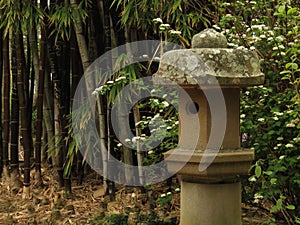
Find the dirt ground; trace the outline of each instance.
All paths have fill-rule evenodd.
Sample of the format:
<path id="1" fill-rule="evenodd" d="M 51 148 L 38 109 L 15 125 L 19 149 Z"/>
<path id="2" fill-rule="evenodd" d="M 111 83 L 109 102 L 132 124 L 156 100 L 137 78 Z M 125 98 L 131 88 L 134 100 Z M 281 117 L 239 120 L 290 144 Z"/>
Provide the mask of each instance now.
<path id="1" fill-rule="evenodd" d="M 128 215 L 129 224 L 133 224 L 135 219 L 135 215 L 146 215 L 155 214 L 158 221 L 163 221 L 163 224 L 178 224 L 180 219 L 180 193 L 176 188 L 180 186 L 175 178 L 171 190 L 165 182 L 154 186 L 151 190 L 146 190 L 146 193 L 141 193 L 141 189 L 134 187 L 126 187 L 117 186 L 116 197 L 114 201 L 110 201 L 108 197 L 102 197 L 103 189 L 101 179 L 94 174 L 90 174 L 85 180 L 82 185 L 78 185 L 74 181 L 72 189 L 72 194 L 66 195 L 63 190 L 60 190 L 54 178 L 55 170 L 49 169 L 43 173 L 43 188 L 36 188 L 33 181 L 31 191 L 31 195 L 29 199 L 22 198 L 22 189 L 12 191 L 8 183 L 4 181 L 0 181 L 0 224 L 7 224 L 5 225 L 18 224 L 22 225 L 29 224 L 74 224 L 78 225 L 87 224 L 103 224 L 100 219 L 115 214 L 119 214 Z M 243 225 L 252 225 L 261 224 L 268 219 L 268 214 L 257 208 L 245 205 L 242 205 L 242 213 Z M 171 191 L 172 200 L 162 205 L 158 204 L 156 198 Z M 143 225 L 149 224 L 147 222 L 137 223 Z"/>

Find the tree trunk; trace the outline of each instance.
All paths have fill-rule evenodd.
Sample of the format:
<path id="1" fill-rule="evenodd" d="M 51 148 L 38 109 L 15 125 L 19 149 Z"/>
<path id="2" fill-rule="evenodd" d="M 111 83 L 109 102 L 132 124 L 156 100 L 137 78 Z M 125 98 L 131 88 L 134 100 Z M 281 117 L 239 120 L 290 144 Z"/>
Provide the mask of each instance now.
<path id="1" fill-rule="evenodd" d="M 24 86 L 26 103 L 27 111 L 27 123 L 28 134 L 30 134 L 29 142 L 30 148 L 31 150 L 35 147 L 33 146 L 32 133 L 32 116 L 33 104 L 33 100 L 35 81 L 35 71 L 33 65 L 33 61 L 31 55 L 32 50 L 30 42 L 30 38 L 29 35 L 26 35 L 26 39 L 27 53 L 25 58 L 24 42 L 22 41 L 23 48 L 21 51 L 22 56 L 23 60 L 23 66 L 24 70 L 23 77 Z M 32 151 L 31 151 L 30 160 L 32 163 L 34 160 L 34 156 Z M 37 43 L 36 45 L 36 52 L 37 50 Z M 25 4 L 29 4 L 26 1 Z M 33 48 L 35 48 L 34 45 Z"/>
<path id="2" fill-rule="evenodd" d="M 55 147 L 55 137 L 54 139 L 55 133 L 54 128 L 55 124 L 54 119 L 54 93 L 52 80 L 51 76 L 53 76 L 56 72 L 55 58 L 56 58 L 54 47 L 55 44 L 52 36 L 51 38 L 50 36 L 52 27 L 45 26 L 45 29 L 46 37 L 49 37 L 47 41 L 47 52 L 46 50 L 47 55 L 46 59 L 47 59 L 45 67 L 44 87 L 43 112 L 43 119 L 46 129 L 47 136 L 48 142 L 48 150 L 52 151 L 56 150 Z M 55 155 L 51 155 L 51 160 L 52 166 L 57 167 L 57 159 Z M 52 4 L 51 7 L 53 7 Z"/>
<path id="3" fill-rule="evenodd" d="M 20 179 L 19 168 L 19 103 L 18 99 L 17 80 L 17 74 L 16 51 L 16 47 L 13 41 L 11 41 L 11 72 L 12 76 L 11 99 L 11 121 L 10 125 L 11 127 L 10 134 L 11 138 L 10 145 L 10 153 L 11 159 L 10 163 L 11 171 L 11 182 L 17 192 L 21 187 L 22 189 L 22 183 Z"/>
<path id="4" fill-rule="evenodd" d="M 71 43 L 71 67 L 72 75 L 71 94 L 71 106 L 73 103 L 73 101 L 77 86 L 80 80 L 82 72 L 82 70 L 81 61 L 79 53 L 75 34 L 74 30 L 72 30 Z M 75 168 L 76 166 L 76 173 L 78 177 L 78 184 L 82 184 L 84 172 L 82 162 L 83 164 L 83 158 L 80 151 L 77 151 L 76 158 L 75 156 L 74 162 L 76 163 Z M 70 140 L 70 142 L 72 141 L 74 140 Z"/>
<path id="5" fill-rule="evenodd" d="M 100 95 L 98 98 L 97 107 L 98 107 L 99 127 L 100 133 L 99 131 L 100 141 L 100 145 L 102 161 L 103 171 L 103 181 L 104 193 L 107 194 L 108 192 L 108 182 L 107 178 L 108 172 L 108 154 L 106 142 L 106 136 L 105 115 L 103 103 L 103 102 Z"/>
<path id="6" fill-rule="evenodd" d="M 89 66 L 91 63 L 88 53 L 88 49 L 85 37 L 84 35 L 82 22 L 78 16 L 75 16 L 75 29 L 76 37 L 80 54 L 83 67 L 83 70 L 86 71 L 86 70 Z M 70 3 L 73 9 L 74 8 L 79 7 L 76 1 L 77 0 L 71 0 Z"/>
<path id="7" fill-rule="evenodd" d="M 121 12 L 122 14 L 121 9 L 120 7 L 116 7 L 116 4 L 113 4 L 110 9 L 110 13 L 112 22 L 111 28 L 113 29 L 113 33 L 114 33 L 113 37 L 115 37 L 115 40 L 111 40 L 113 41 L 111 42 L 117 46 L 119 46 L 125 44 L 125 35 L 124 28 L 120 22 L 119 22 L 121 18 L 120 19 Z"/>
<path id="8" fill-rule="evenodd" d="M 140 147 L 139 138 L 137 141 L 137 159 L 138 165 L 139 171 L 138 169 L 139 176 L 139 180 L 140 184 L 143 184 L 144 179 L 143 168 L 143 156 L 144 158 L 143 152 Z M 136 125 L 140 120 L 140 111 L 137 104 L 136 104 L 133 109 L 134 121 Z M 140 137 L 141 135 L 141 129 L 139 128 L 135 125 L 135 130 L 136 136 Z"/>
<path id="9" fill-rule="evenodd" d="M 10 72 L 9 51 L 9 35 L 7 35 L 4 40 L 3 43 L 3 55 L 4 63 L 3 68 L 4 78 L 3 99 L 4 112 L 3 125 L 3 162 L 4 166 L 3 171 L 3 177 L 9 178 L 8 163 L 8 153 L 9 133 L 10 113 L 10 103 L 9 105 L 10 99 Z"/>
<path id="10" fill-rule="evenodd" d="M 103 18 L 104 32 L 105 40 L 104 38 L 105 45 L 104 43 L 105 48 L 105 52 L 109 51 L 111 50 L 112 42 L 111 35 L 112 37 L 110 18 L 110 1 L 106 0 L 103 0 L 103 12 L 104 16 Z M 111 168 L 111 165 L 110 158 L 113 151 L 113 130 L 111 124 L 110 118 L 111 106 L 108 100 L 107 102 L 107 112 L 106 116 L 107 120 L 107 133 L 108 143 L 107 148 L 108 154 L 107 165 L 107 170 L 114 170 L 114 168 Z M 114 182 L 110 180 L 108 180 L 108 192 L 112 201 L 115 197 L 115 193 Z M 107 62 L 106 62 L 109 68 L 113 68 L 112 63 L 112 59 L 107 58 Z M 104 96 L 100 96 L 101 99 Z"/>
<path id="11" fill-rule="evenodd" d="M 130 149 L 125 146 L 123 146 L 124 163 L 128 165 L 133 165 L 133 154 L 131 149 Z M 135 176 L 133 171 L 131 171 L 127 166 L 125 170 L 126 176 L 126 182 L 129 183 L 130 183 L 134 182 Z M 125 28 L 125 39 L 126 43 L 130 43 L 132 40 L 132 32 L 128 25 L 126 25 Z M 119 122 L 120 132 L 122 133 L 127 132 L 122 128 L 126 126 L 123 122 L 128 120 L 128 118 L 119 118 Z M 131 58 L 133 55 L 134 48 L 133 50 L 130 46 L 126 46 L 126 49 L 128 57 Z M 123 135 L 121 136 L 126 136 L 124 135 Z"/>
<path id="12" fill-rule="evenodd" d="M 20 108 L 21 118 L 21 134 L 23 138 L 24 156 L 24 172 L 23 193 L 23 197 L 26 198 L 30 197 L 30 163 L 31 149 L 31 145 L 32 141 L 30 141 L 31 137 L 29 126 L 30 121 L 28 121 L 28 118 L 31 118 L 28 111 L 28 99 L 26 99 L 26 91 L 24 81 L 25 74 L 24 76 L 24 55 L 22 52 L 24 48 L 22 39 L 23 37 L 21 30 L 21 26 L 19 24 L 18 28 L 19 28 L 16 34 L 15 40 L 17 61 L 17 76 L 19 104 Z"/>
<path id="13" fill-rule="evenodd" d="M 35 165 L 36 177 L 35 177 L 38 186 L 42 186 L 41 167 L 41 163 L 42 159 L 41 154 L 42 140 L 43 128 L 43 99 L 44 87 L 45 65 L 46 41 L 46 37 L 45 28 L 43 25 L 41 28 L 40 50 L 40 60 L 38 80 L 38 87 L 36 104 L 37 108 L 36 129 L 35 151 Z"/>
<path id="14" fill-rule="evenodd" d="M 99 23 L 99 16 L 98 19 L 97 17 L 97 12 L 96 8 L 92 7 L 91 7 L 88 12 L 89 15 L 88 20 L 88 52 L 90 60 L 93 61 L 99 56 L 98 45 L 97 46 L 96 32 L 97 28 L 96 23 Z M 94 18 L 97 18 L 97 19 L 96 21 Z"/>
<path id="15" fill-rule="evenodd" d="M 54 124 L 55 144 L 55 148 L 58 152 L 57 159 L 56 158 L 57 164 L 58 181 L 61 188 L 62 187 L 64 186 L 63 173 L 63 163 L 64 161 L 62 153 L 60 148 L 61 146 L 61 140 L 60 142 L 58 138 L 60 134 L 61 136 L 61 131 L 60 116 L 61 118 L 60 111 L 60 107 L 61 87 L 61 81 L 60 76 L 57 69 L 54 69 L 56 70 L 52 72 L 54 89 Z M 57 62 L 55 62 L 55 65 L 57 65 Z M 56 55 L 55 58 L 56 60 Z"/>
<path id="16" fill-rule="evenodd" d="M 69 146 L 67 141 L 68 131 L 67 127 L 68 123 L 67 117 L 70 112 L 70 46 L 69 42 L 64 42 L 63 47 L 62 57 L 61 60 L 58 56 L 59 63 L 60 61 L 60 73 L 62 77 L 61 81 L 61 85 L 60 108 L 60 122 L 62 141 L 61 151 L 62 155 L 62 166 L 64 169 L 64 164 L 66 160 L 67 151 Z M 71 193 L 71 182 L 70 175 L 64 175 L 64 184 L 65 190 L 67 193 Z"/>
<path id="17" fill-rule="evenodd" d="M 54 107 L 53 98 L 53 91 L 50 78 L 50 73 L 49 69 L 46 68 L 45 72 L 44 87 L 44 94 L 43 99 L 44 97 L 43 103 L 44 101 L 43 108 L 43 120 L 45 125 L 48 142 L 48 150 L 53 150 L 55 149 L 54 140 L 54 120 L 53 105 Z M 56 166 L 56 160 L 54 156 L 51 157 L 51 162 L 53 166 Z"/>
<path id="18" fill-rule="evenodd" d="M 3 40 L 1 37 L 0 42 L 0 91 L 1 95 L 0 100 L 0 121 L 2 121 L 2 91 L 3 71 Z M 2 122 L 0 124 L 0 178 L 1 178 L 3 170 L 3 148 L 2 129 Z M 0 30 L 0 34 L 2 38 L 3 33 L 1 28 Z"/>
<path id="19" fill-rule="evenodd" d="M 111 116 L 111 104 L 107 103 L 107 111 L 106 115 L 107 121 L 107 144 L 108 158 L 107 162 L 108 162 L 107 168 L 108 166 L 108 170 L 115 170 L 115 168 L 112 168 L 113 164 L 111 162 L 111 157 L 114 157 L 114 141 L 115 135 L 113 131 L 110 114 Z M 115 200 L 115 185 L 114 181 L 110 180 L 108 182 L 108 192 L 110 196 L 111 201 Z M 117 174 L 114 174 L 114 176 L 117 176 Z"/>
<path id="20" fill-rule="evenodd" d="M 103 0 L 104 18 L 104 26 L 105 44 L 105 52 L 111 50 L 111 35 L 110 18 L 110 9 L 109 11 L 110 5 L 110 1 L 106 0 Z M 109 63 L 108 65 L 110 65 Z"/>
<path id="21" fill-rule="evenodd" d="M 38 48 L 38 42 L 36 36 L 36 24 L 32 24 L 34 25 L 28 25 L 27 28 L 28 36 L 28 40 L 30 48 L 31 57 L 32 59 L 32 63 L 33 75 L 31 80 L 33 81 L 36 80 L 36 82 L 39 86 L 39 82 L 40 68 L 38 68 L 42 65 L 39 63 Z M 30 97 L 32 95 L 33 100 L 33 104 L 34 106 L 37 100 L 37 96 L 35 97 L 34 98 L 34 93 L 32 90 L 30 93 Z M 30 86 L 33 87 L 33 85 Z M 46 6 L 41 6 L 44 7 Z M 42 27 L 41 29 L 43 29 Z"/>
<path id="22" fill-rule="evenodd" d="M 133 184 L 131 183 L 135 183 L 135 176 L 134 172 L 130 167 L 132 164 L 133 166 L 133 153 L 131 149 L 123 145 L 122 147 L 123 153 L 123 160 L 125 164 L 125 177 L 126 183 Z M 121 115 L 121 113 L 117 113 L 119 114 L 118 123 L 119 130 L 120 134 L 119 136 L 125 137 L 126 135 L 127 130 L 123 128 L 125 128 L 127 124 L 126 123 L 128 122 L 128 118 L 127 115 Z M 122 109 L 122 111 L 126 112 L 130 110 L 124 107 L 127 107 L 125 103 Z"/>
<path id="23" fill-rule="evenodd" d="M 52 77 L 53 87 L 53 110 L 54 118 L 53 116 L 54 122 L 54 144 L 53 148 L 58 154 L 53 157 L 53 163 L 57 170 L 57 175 L 58 175 L 57 179 L 61 188 L 64 186 L 63 171 L 63 155 L 61 149 L 60 149 L 62 141 L 59 141 L 59 137 L 61 133 L 60 115 L 61 89 L 61 74 L 59 74 L 60 71 L 58 65 L 62 62 L 59 62 L 58 58 L 62 53 L 62 46 L 63 42 L 60 38 L 56 43 L 53 36 L 48 39 L 49 44 L 48 47 L 50 68 Z M 47 36 L 49 37 L 51 33 L 54 28 L 52 27 L 48 27 L 47 32 Z M 50 3 L 50 7 L 54 7 L 54 3 Z M 51 102 L 47 102 L 48 105 Z"/>

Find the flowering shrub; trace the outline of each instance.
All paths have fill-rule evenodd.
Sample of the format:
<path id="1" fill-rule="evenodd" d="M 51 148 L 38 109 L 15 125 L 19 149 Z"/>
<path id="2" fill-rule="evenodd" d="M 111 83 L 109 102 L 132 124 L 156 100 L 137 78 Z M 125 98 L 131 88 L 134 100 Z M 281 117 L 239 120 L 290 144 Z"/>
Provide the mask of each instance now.
<path id="1" fill-rule="evenodd" d="M 264 85 L 243 90 L 241 104 L 241 120 L 242 146 L 248 148 L 255 148 L 256 161 L 251 170 L 250 185 L 247 181 L 244 193 L 244 200 L 252 201 L 253 204 L 259 204 L 264 199 L 272 203 L 268 210 L 275 215 L 268 222 L 273 225 L 278 218 L 284 219 L 288 224 L 300 224 L 300 158 L 299 154 L 300 144 L 300 135 L 299 131 L 300 125 L 300 96 L 299 91 L 300 75 L 299 62 L 300 48 L 299 37 L 300 7 L 298 1 L 282 1 L 278 0 L 258 1 L 251 1 L 242 0 L 229 2 L 219 1 L 214 5 L 218 10 L 215 16 L 216 23 L 213 27 L 226 35 L 229 41 L 229 46 L 233 47 L 244 46 L 256 52 L 261 59 L 262 69 L 266 76 L 266 80 Z"/>

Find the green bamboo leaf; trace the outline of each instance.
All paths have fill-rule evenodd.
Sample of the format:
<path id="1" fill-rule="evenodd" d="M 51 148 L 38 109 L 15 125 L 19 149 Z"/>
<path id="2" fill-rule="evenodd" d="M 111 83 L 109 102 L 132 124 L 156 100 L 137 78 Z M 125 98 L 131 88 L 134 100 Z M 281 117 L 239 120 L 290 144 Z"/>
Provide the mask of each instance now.
<path id="1" fill-rule="evenodd" d="M 123 1 L 124 0 L 113 0 L 113 2 L 111 4 L 110 9 L 113 5 L 117 4 L 116 8 L 118 9 Z"/>

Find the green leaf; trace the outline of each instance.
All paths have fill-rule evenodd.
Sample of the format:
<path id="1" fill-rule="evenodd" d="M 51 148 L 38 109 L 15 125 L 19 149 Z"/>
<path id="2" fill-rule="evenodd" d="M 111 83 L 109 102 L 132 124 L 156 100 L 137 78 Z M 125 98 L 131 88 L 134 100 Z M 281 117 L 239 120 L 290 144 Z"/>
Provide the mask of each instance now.
<path id="1" fill-rule="evenodd" d="M 297 70 L 298 68 L 298 64 L 296 63 L 287 63 L 285 67 L 287 68 L 287 69 L 291 67 L 292 69 Z"/>
<path id="2" fill-rule="evenodd" d="M 263 173 L 269 176 L 272 175 L 273 172 L 271 171 L 267 171 L 263 172 Z"/>
<path id="3" fill-rule="evenodd" d="M 270 182 L 272 185 L 276 184 L 277 180 L 277 178 L 272 178 L 270 181 Z"/>
<path id="4" fill-rule="evenodd" d="M 285 13 L 285 9 L 286 9 L 285 5 L 282 5 L 278 7 L 278 12 L 282 14 Z"/>
<path id="5" fill-rule="evenodd" d="M 285 207 L 290 210 L 295 210 L 295 206 L 293 205 L 289 205 Z"/>
<path id="6" fill-rule="evenodd" d="M 273 213 L 279 210 L 277 206 L 276 205 L 274 206 L 270 209 L 270 213 Z"/>
<path id="7" fill-rule="evenodd" d="M 284 70 L 286 71 L 281 71 L 280 74 L 290 74 L 292 72 L 289 70 Z"/>
<path id="8" fill-rule="evenodd" d="M 273 213 L 278 211 L 283 208 L 282 207 L 283 200 L 281 198 L 276 201 L 276 205 L 275 205 L 270 209 L 270 213 Z"/>
<path id="9" fill-rule="evenodd" d="M 287 13 L 288 15 L 292 15 L 293 14 L 296 12 L 297 12 L 297 8 L 292 8 L 288 10 Z"/>
<path id="10" fill-rule="evenodd" d="M 258 179 L 261 175 L 262 171 L 261 166 L 256 166 L 255 169 L 255 175 Z"/>
<path id="11" fill-rule="evenodd" d="M 280 210 L 282 207 L 283 201 L 283 197 L 282 197 L 276 201 L 276 207 L 277 205 Z"/>

